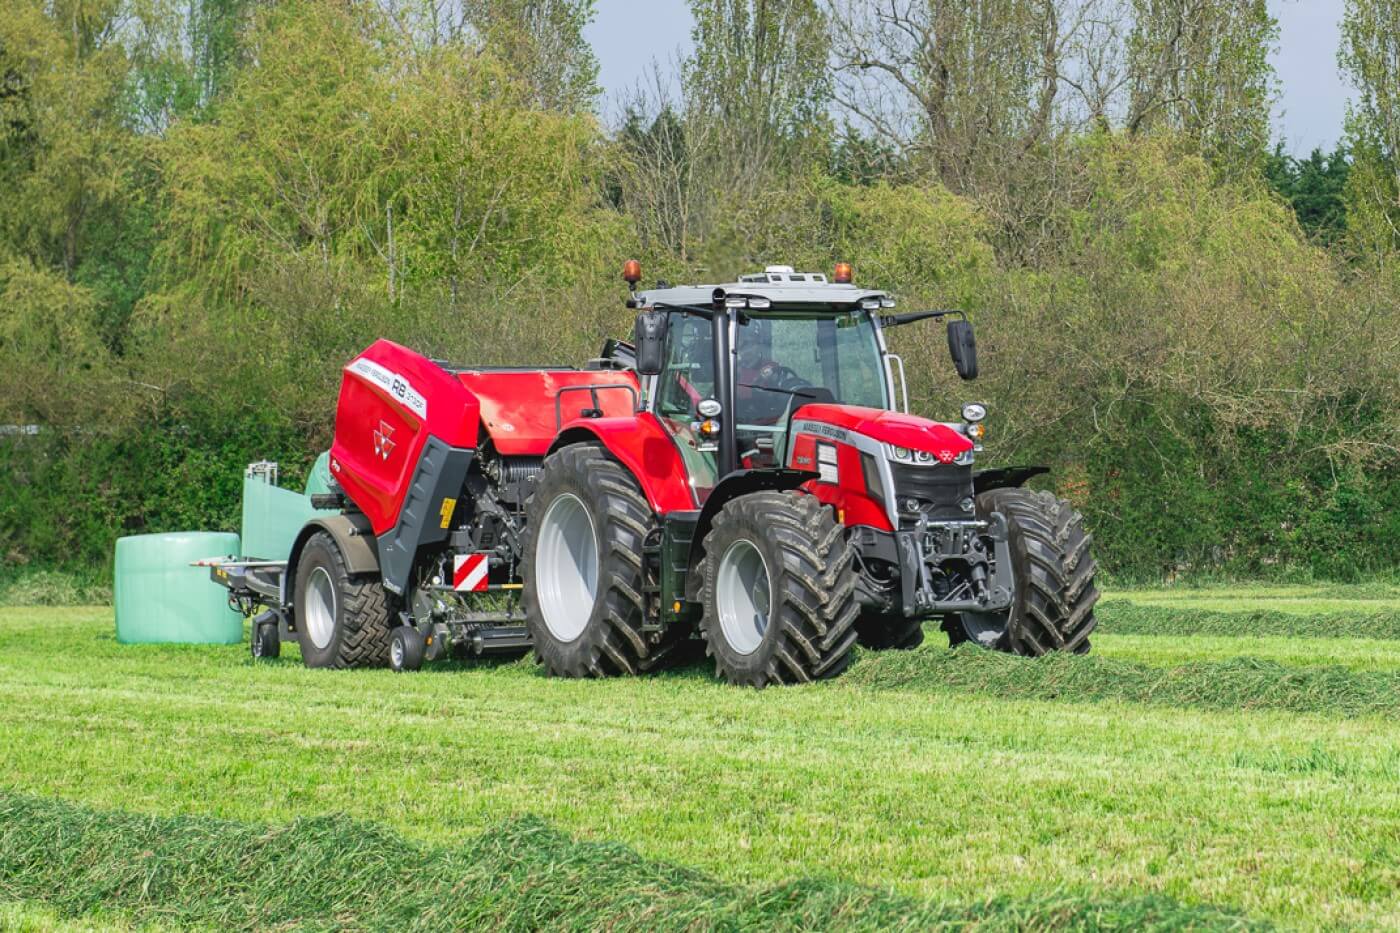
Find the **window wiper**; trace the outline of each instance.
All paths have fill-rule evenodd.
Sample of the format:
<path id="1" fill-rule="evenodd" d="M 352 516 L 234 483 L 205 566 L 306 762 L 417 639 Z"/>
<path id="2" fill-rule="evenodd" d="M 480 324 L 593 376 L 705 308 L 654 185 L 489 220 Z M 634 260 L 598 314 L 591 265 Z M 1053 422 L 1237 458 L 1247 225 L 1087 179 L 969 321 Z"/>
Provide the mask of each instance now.
<path id="1" fill-rule="evenodd" d="M 803 387 L 796 389 L 786 389 L 739 382 L 736 386 L 781 394 L 792 397 L 817 398 L 816 387 Z"/>

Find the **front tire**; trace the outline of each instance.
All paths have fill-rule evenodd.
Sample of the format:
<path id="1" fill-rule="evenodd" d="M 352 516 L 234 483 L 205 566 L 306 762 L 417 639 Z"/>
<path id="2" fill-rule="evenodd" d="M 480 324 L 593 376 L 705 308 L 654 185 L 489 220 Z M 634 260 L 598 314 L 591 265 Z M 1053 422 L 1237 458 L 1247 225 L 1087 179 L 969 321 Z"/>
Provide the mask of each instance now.
<path id="1" fill-rule="evenodd" d="M 962 613 L 956 623 L 962 630 L 949 632 L 952 645 L 965 640 L 988 647 L 1021 655 L 1038 656 L 1054 651 L 1086 652 L 1096 622 L 1092 610 L 1099 597 L 1094 581 L 1096 565 L 1091 552 L 1092 539 L 1083 526 L 1082 516 L 1068 502 L 1049 493 L 1016 488 L 994 489 L 977 496 L 978 516 L 999 512 L 1007 518 L 1012 565 L 1016 591 L 1011 610 L 999 613 Z"/>
<path id="2" fill-rule="evenodd" d="M 527 527 L 522 570 L 522 605 L 536 654 L 550 674 L 567 677 L 599 677 L 638 673 L 659 667 L 676 643 L 677 633 L 671 631 L 659 643 L 642 630 L 645 617 L 643 543 L 658 523 L 634 476 L 596 445 L 582 444 L 568 446 L 547 458 L 527 505 Z"/>
<path id="3" fill-rule="evenodd" d="M 336 668 L 383 667 L 388 661 L 391 603 L 378 575 L 350 575 L 335 539 L 323 532 L 317 532 L 308 541 L 297 564 L 294 594 L 294 614 L 304 663 L 310 668 Z"/>
<path id="4" fill-rule="evenodd" d="M 701 625 L 708 652 L 716 661 L 716 674 L 732 683 L 761 687 L 771 684 L 799 683 L 835 677 L 847 668 L 856 639 L 855 623 L 858 615 L 853 549 L 828 508 L 809 495 L 793 492 L 759 492 L 737 497 L 723 506 L 704 540 L 705 554 L 697 568 L 704 582 L 704 612 Z"/>

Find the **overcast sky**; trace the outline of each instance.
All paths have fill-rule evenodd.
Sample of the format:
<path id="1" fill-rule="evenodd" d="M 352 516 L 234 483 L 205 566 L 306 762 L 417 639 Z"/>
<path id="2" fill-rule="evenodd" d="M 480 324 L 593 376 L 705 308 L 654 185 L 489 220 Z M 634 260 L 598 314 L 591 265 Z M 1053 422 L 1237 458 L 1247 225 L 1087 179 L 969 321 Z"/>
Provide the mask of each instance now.
<path id="1" fill-rule="evenodd" d="M 1281 37 L 1273 59 L 1281 87 L 1275 115 L 1276 133 L 1291 153 L 1304 155 L 1317 145 L 1329 150 L 1339 138 L 1349 89 L 1338 75 L 1336 60 L 1342 0 L 1268 0 L 1280 24 Z M 689 49 L 691 21 L 687 0 L 597 0 L 597 16 L 586 33 L 600 61 L 600 78 L 608 103 L 605 112 L 614 113 L 613 101 L 650 75 L 652 60 L 657 60 L 667 74 L 673 73 L 675 61 Z"/>

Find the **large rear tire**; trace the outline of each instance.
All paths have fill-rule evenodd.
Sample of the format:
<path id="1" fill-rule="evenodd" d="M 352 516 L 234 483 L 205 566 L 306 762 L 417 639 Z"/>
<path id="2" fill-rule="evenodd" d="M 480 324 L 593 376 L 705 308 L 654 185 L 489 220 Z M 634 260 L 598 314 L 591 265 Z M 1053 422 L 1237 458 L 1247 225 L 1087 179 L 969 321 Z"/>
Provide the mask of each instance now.
<path id="1" fill-rule="evenodd" d="M 656 668 L 669 656 L 680 634 L 672 630 L 659 642 L 643 630 L 644 590 L 643 543 L 657 521 L 634 476 L 596 445 L 578 443 L 548 456 L 527 505 L 527 527 L 522 568 L 522 605 L 536 655 L 550 674 L 567 677 L 597 677 L 639 673 Z"/>
<path id="2" fill-rule="evenodd" d="M 1100 596 L 1093 581 L 1097 567 L 1091 553 L 1092 538 L 1083 527 L 1082 517 L 1068 502 L 1047 492 L 1008 488 L 991 490 L 976 497 L 979 517 L 1000 511 L 1008 520 L 1011 557 L 1016 590 L 1011 610 L 998 613 L 962 613 L 957 621 L 963 631 L 949 633 L 952 645 L 965 640 L 988 647 L 1021 655 L 1036 656 L 1055 651 L 1088 652 L 1088 638 L 1096 624 L 1092 609 Z"/>
<path id="3" fill-rule="evenodd" d="M 391 610 L 389 597 L 377 575 L 350 575 L 338 546 L 330 535 L 319 531 L 308 540 L 297 563 L 294 590 L 294 615 L 304 663 L 312 668 L 338 668 L 381 667 L 388 663 Z"/>
<path id="4" fill-rule="evenodd" d="M 757 492 L 735 498 L 722 507 L 704 541 L 705 553 L 697 569 L 704 582 L 704 611 L 701 626 L 708 653 L 715 658 L 716 674 L 732 683 L 754 686 L 807 682 L 837 676 L 847 668 L 856 639 L 855 623 L 858 615 L 853 549 L 829 508 L 808 495 L 795 492 Z"/>

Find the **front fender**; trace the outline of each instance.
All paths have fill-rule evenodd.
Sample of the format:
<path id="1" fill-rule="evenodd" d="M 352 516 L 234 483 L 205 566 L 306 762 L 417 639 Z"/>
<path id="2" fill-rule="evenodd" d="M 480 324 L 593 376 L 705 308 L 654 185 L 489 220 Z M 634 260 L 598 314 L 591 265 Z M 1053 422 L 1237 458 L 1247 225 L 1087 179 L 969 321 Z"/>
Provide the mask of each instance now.
<path id="1" fill-rule="evenodd" d="M 796 489 L 813 478 L 813 473 L 788 469 L 738 470 L 724 478 L 712 491 L 706 501 L 698 519 L 693 537 L 687 575 L 687 600 L 697 601 L 702 582 L 694 571 L 699 560 L 704 554 L 704 541 L 713 522 L 714 517 L 727 502 L 742 495 L 760 491 L 785 491 Z"/>
<path id="2" fill-rule="evenodd" d="M 980 470 L 974 473 L 973 481 L 975 495 L 992 489 L 1021 487 L 1030 479 L 1036 476 L 1049 473 L 1051 468 L 1044 466 L 1020 466 Z"/>
<path id="3" fill-rule="evenodd" d="M 676 511 L 691 511 L 698 507 L 687 468 L 673 439 L 651 412 L 642 412 L 632 417 L 594 418 L 578 418 L 567 423 L 549 448 L 551 454 L 563 447 L 578 443 L 597 443 L 628 469 L 637 480 L 654 512 L 661 515 Z"/>

